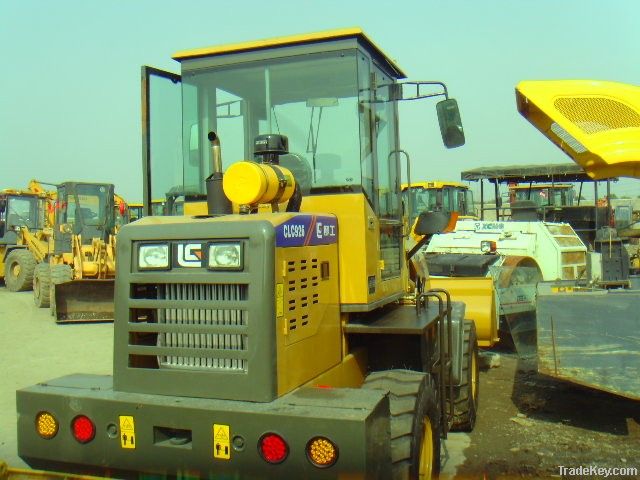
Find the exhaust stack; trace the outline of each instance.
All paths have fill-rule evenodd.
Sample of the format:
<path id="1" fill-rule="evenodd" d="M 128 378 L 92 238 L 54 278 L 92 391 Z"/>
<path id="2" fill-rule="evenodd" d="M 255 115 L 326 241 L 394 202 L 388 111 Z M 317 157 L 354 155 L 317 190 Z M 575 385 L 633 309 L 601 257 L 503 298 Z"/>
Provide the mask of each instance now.
<path id="1" fill-rule="evenodd" d="M 215 132 L 211 131 L 208 135 L 211 147 L 212 165 L 212 174 L 206 180 L 207 205 L 208 215 L 223 215 L 232 213 L 232 207 L 231 203 L 224 193 L 223 186 L 223 179 L 222 162 L 220 142 L 219 138 Z"/>

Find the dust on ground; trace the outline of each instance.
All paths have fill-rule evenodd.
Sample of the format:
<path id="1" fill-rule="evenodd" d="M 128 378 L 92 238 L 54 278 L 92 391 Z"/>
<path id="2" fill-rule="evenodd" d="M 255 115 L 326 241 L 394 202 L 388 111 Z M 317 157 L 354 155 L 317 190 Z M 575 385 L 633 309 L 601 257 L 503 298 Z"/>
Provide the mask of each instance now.
<path id="1" fill-rule="evenodd" d="M 502 351 L 499 354 L 500 367 L 483 369 L 480 380 L 480 403 L 476 428 L 469 434 L 470 444 L 464 452 L 465 462 L 457 468 L 457 476 L 493 479 L 502 478 L 562 478 L 560 466 L 572 468 L 587 466 L 618 468 L 635 467 L 640 474 L 640 402 L 630 400 L 538 375 L 534 359 L 519 359 L 516 354 Z M 621 478 L 640 478 L 640 475 L 629 475 Z M 584 475 L 579 478 L 592 478 Z"/>

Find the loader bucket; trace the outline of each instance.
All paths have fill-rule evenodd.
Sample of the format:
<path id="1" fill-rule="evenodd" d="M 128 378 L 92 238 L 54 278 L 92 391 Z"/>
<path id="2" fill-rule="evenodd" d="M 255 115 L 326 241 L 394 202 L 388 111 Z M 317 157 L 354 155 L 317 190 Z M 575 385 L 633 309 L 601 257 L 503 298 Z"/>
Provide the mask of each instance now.
<path id="1" fill-rule="evenodd" d="M 52 305 L 52 311 L 58 323 L 85 322 L 110 322 L 114 320 L 114 280 L 82 279 L 53 285 L 55 301 Z"/>
<path id="2" fill-rule="evenodd" d="M 430 288 L 442 288 L 449 292 L 453 301 L 465 302 L 465 319 L 474 321 L 476 328 L 479 347 L 491 347 L 499 341 L 496 299 L 496 294 L 492 278 L 488 277 L 429 277 Z"/>

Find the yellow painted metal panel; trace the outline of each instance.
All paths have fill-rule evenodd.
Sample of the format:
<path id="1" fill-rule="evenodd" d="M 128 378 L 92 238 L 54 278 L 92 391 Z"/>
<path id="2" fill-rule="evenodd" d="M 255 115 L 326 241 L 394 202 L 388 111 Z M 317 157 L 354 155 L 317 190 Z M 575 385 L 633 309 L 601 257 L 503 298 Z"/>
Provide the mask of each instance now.
<path id="1" fill-rule="evenodd" d="M 277 384 L 278 396 L 286 393 L 309 381 L 323 372 L 340 363 L 342 355 L 339 298 L 339 277 L 337 247 L 336 243 L 327 245 L 276 248 L 275 282 L 284 286 L 283 302 L 285 315 L 276 318 Z M 323 279 L 322 262 L 328 262 L 329 276 Z"/>
<path id="2" fill-rule="evenodd" d="M 279 37 L 199 48 L 180 51 L 174 54 L 172 58 L 179 61 L 192 58 L 214 56 L 287 46 L 298 45 L 317 42 L 326 42 L 344 38 L 357 37 L 361 38 L 367 45 L 373 51 L 384 58 L 387 63 L 398 73 L 399 78 L 404 78 L 406 75 L 398 65 L 389 57 L 358 27 L 347 28 Z"/>
<path id="3" fill-rule="evenodd" d="M 345 388 L 359 388 L 362 384 L 367 373 L 367 352 L 364 348 L 349 354 L 345 356 L 342 362 L 323 373 L 306 384 L 305 386 L 316 387 Z"/>
<path id="4" fill-rule="evenodd" d="M 517 108 L 523 116 L 586 171 L 591 178 L 598 179 L 620 176 L 640 177 L 640 87 L 621 83 L 589 80 L 551 80 L 547 81 L 522 81 L 516 87 Z"/>
<path id="5" fill-rule="evenodd" d="M 366 305 L 405 291 L 408 280 L 405 262 L 401 260 L 401 274 L 397 277 L 388 279 L 383 281 L 381 276 L 380 227 L 378 219 L 363 194 L 325 195 L 304 197 L 301 210 L 305 212 L 329 212 L 337 216 L 339 229 L 338 237 L 340 276 L 340 303 L 344 305 Z M 368 281 L 371 276 L 375 279 L 375 291 L 370 294 Z"/>
<path id="6" fill-rule="evenodd" d="M 498 330 L 498 320 L 496 308 L 496 294 L 492 279 L 488 277 L 456 277 L 438 278 L 430 277 L 430 288 L 443 288 L 449 292 L 453 301 L 460 301 L 465 303 L 465 318 L 475 322 L 479 347 L 490 347 L 499 341 Z"/>

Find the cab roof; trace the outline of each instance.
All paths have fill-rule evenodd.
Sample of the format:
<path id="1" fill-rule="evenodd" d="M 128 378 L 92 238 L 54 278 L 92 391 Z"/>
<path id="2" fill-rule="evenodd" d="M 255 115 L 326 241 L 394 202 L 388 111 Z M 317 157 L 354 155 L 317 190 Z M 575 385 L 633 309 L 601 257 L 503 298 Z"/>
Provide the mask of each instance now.
<path id="1" fill-rule="evenodd" d="M 411 182 L 411 188 L 436 189 L 441 189 L 445 187 L 453 187 L 457 188 L 468 189 L 468 185 L 459 182 L 451 181 L 428 181 L 424 182 Z M 402 191 L 406 190 L 409 186 L 409 184 L 405 183 L 400 186 Z"/>
<path id="2" fill-rule="evenodd" d="M 328 42 L 350 38 L 354 38 L 363 44 L 373 54 L 383 61 L 396 78 L 406 78 L 406 75 L 393 59 L 388 56 L 358 27 L 347 28 L 287 36 L 206 47 L 180 51 L 174 54 L 172 58 L 178 61 L 203 57 L 211 57 L 237 53 L 242 53 L 299 45 Z"/>

